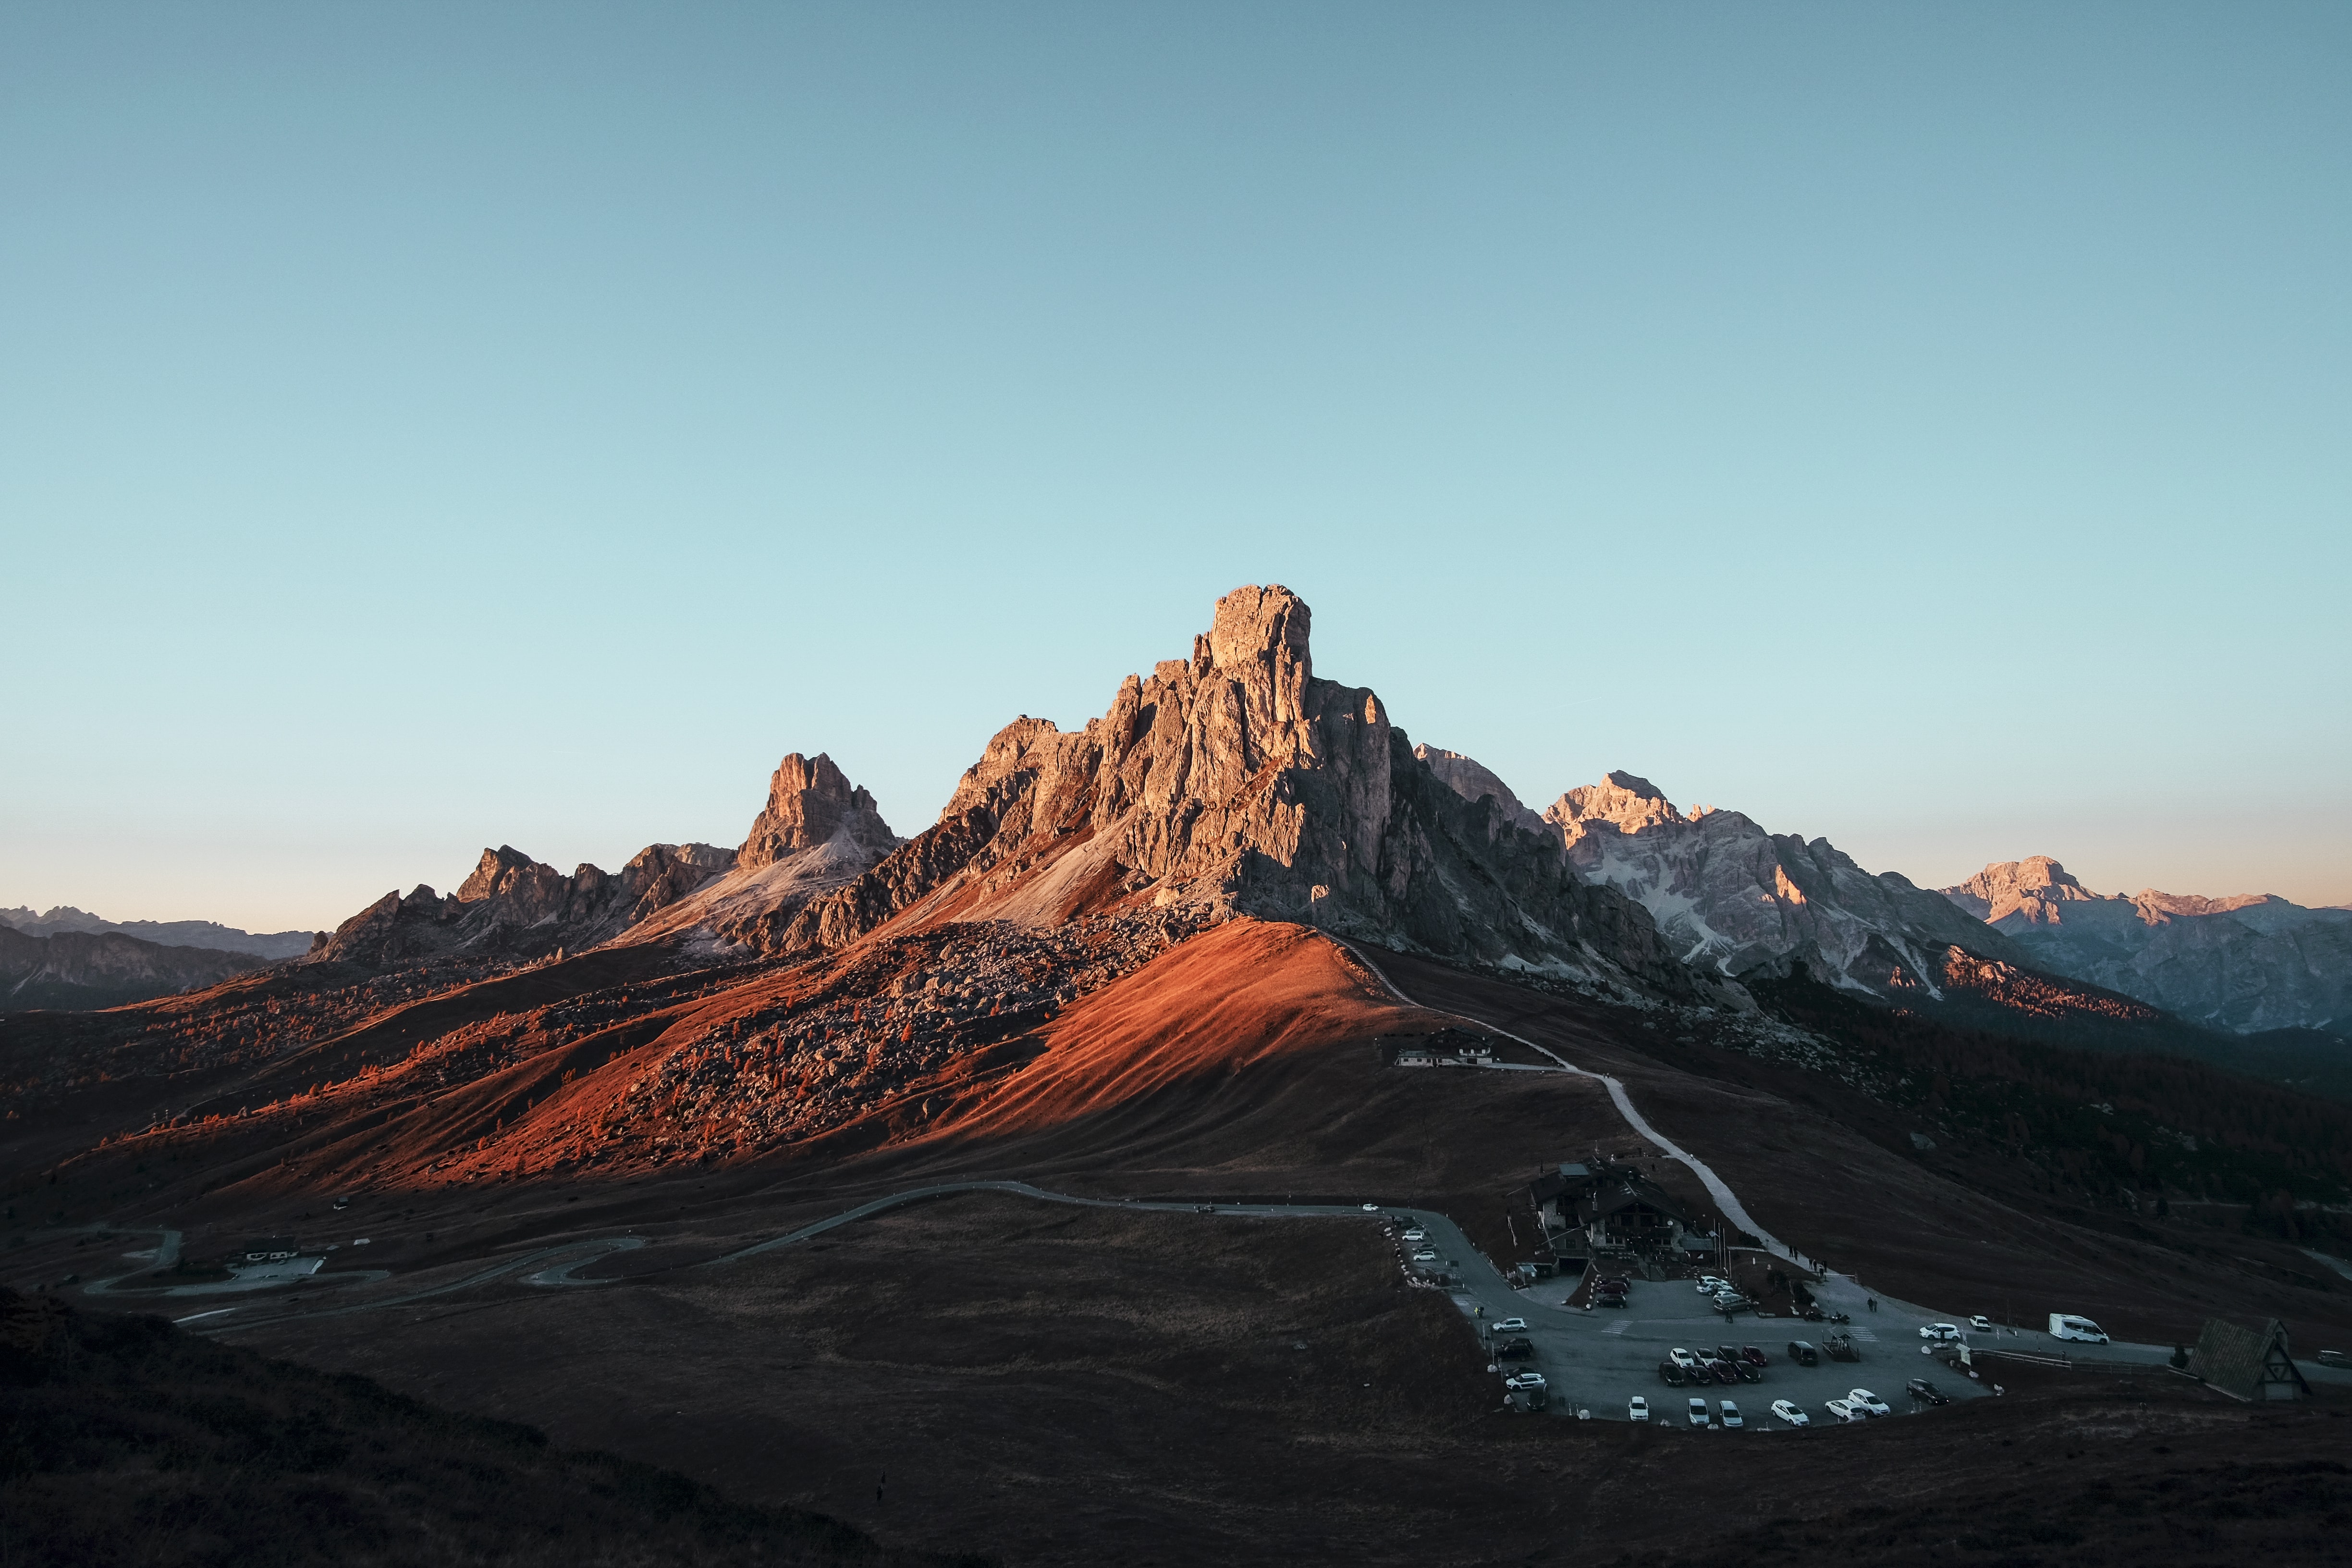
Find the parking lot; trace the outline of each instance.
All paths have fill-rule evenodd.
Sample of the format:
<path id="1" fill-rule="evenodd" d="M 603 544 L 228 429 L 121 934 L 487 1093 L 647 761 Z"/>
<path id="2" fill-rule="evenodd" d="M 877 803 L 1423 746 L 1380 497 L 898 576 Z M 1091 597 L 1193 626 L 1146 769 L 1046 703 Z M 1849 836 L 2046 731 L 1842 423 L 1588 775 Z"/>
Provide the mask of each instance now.
<path id="1" fill-rule="evenodd" d="M 1536 1355 L 1531 1363 L 1503 1363 L 1507 1371 L 1529 1363 L 1548 1378 L 1549 1413 L 1574 1419 L 1580 1408 L 1597 1419 L 1626 1420 L 1628 1401 L 1636 1394 L 1648 1399 L 1653 1420 L 1685 1421 L 1688 1398 L 1704 1395 L 1712 1412 L 1727 1398 L 1736 1402 L 1750 1432 L 1786 1428 L 1769 1415 L 1773 1400 L 1791 1399 L 1818 1422 L 1834 1423 L 1824 1404 L 1855 1387 L 1870 1388 L 1898 1415 L 1927 1408 L 1904 1394 L 1906 1380 L 1925 1376 L 1952 1401 L 1989 1396 L 1989 1387 L 1921 1352 L 1920 1327 L 1950 1319 L 1882 1299 L 1875 1311 L 1851 1281 L 1833 1276 L 1814 1290 L 1824 1310 L 1846 1310 L 1859 1360 L 1802 1366 L 1786 1355 L 1792 1338 L 1819 1344 L 1834 1325 L 1744 1313 L 1727 1322 L 1690 1280 L 1631 1281 L 1624 1309 L 1562 1307 L 1574 1279 L 1542 1279 L 1528 1289 L 1513 1289 L 1443 1215 L 1392 1210 L 1401 1226 L 1419 1226 L 1438 1258 L 1421 1267 L 1442 1268 L 1460 1282 L 1447 1288 L 1457 1307 L 1483 1331 L 1497 1320 L 1524 1318 Z M 1698 1352 L 1724 1345 L 1757 1345 L 1769 1359 L 1761 1382 L 1671 1387 L 1657 1368 L 1675 1346 Z M 2052 1350 L 2045 1334 L 2002 1336 L 2000 1342 L 2021 1346 L 2029 1338 Z M 1992 1336 L 1970 1334 L 1973 1342 L 1991 1343 Z M 1997 1381 L 1998 1372 L 1985 1368 L 1981 1378 Z"/>

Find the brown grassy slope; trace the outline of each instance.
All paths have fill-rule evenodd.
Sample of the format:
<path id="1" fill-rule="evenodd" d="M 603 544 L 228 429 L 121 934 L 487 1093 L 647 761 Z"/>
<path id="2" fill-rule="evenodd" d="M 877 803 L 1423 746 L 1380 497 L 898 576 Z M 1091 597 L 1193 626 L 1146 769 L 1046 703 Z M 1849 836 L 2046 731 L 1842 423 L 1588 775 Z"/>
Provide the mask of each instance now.
<path id="1" fill-rule="evenodd" d="M 2352 1294 L 2312 1275 L 2305 1284 L 2269 1261 L 2277 1247 L 2240 1237 L 2228 1252 L 2124 1236 L 2070 1222 L 2064 1210 L 2031 1206 L 1988 1152 L 1971 1171 L 1893 1152 L 1903 1124 L 1883 1107 L 1801 1073 L 1780 1077 L 1726 1061 L 1713 1077 L 1694 1053 L 1684 1068 L 1666 1065 L 1646 1050 L 1620 1014 L 1400 955 L 1381 954 L 1381 965 L 1415 1000 L 1486 1020 L 1555 1047 L 1573 1063 L 1620 1077 L 1636 1104 L 1662 1132 L 1711 1164 L 1765 1226 L 1799 1248 L 1891 1294 L 1945 1311 L 2001 1315 L 2005 1305 L 2030 1326 L 2055 1310 L 2085 1313 L 2125 1338 L 2192 1342 L 2206 1315 L 2281 1316 L 2306 1349 L 2352 1338 Z"/>
<path id="2" fill-rule="evenodd" d="M 1769 1535 L 1832 1549 L 1903 1536 L 1909 1521 L 1970 1521 L 2006 1552 L 1963 1561 L 2066 1563 L 2105 1498 L 2140 1505 L 2129 1529 L 2212 1548 L 2158 1561 L 2213 1562 L 2251 1548 L 2281 1563 L 2322 1561 L 2342 1489 L 2345 1427 L 2332 1406 L 2279 1411 L 2231 1404 L 2173 1378 L 2058 1383 L 1915 1418 L 1799 1435 L 1713 1434 L 1502 1416 L 1463 1322 L 1438 1296 L 1401 1288 L 1393 1260 L 1370 1225 L 1076 1210 L 984 1194 L 901 1209 L 753 1263 L 584 1292 L 499 1287 L 380 1317 L 280 1321 L 254 1342 L 321 1365 L 353 1366 L 403 1391 L 488 1415 L 541 1423 L 554 1438 L 670 1464 L 750 1502 L 821 1510 L 906 1547 L 985 1549 L 1011 1564 L 1370 1563 L 1673 1562 Z M 2273 1511 L 2254 1519 L 2231 1513 L 2256 1497 Z"/>
<path id="3" fill-rule="evenodd" d="M 674 1473 L 602 1455 L 555 1451 L 535 1428 L 436 1411 L 354 1375 L 332 1376 L 189 1336 L 155 1319 L 94 1319 L 0 1290 L 0 1552 L 11 1565 L 326 1563 L 379 1565 L 498 1562 L 515 1564 L 921 1563 L 938 1559 L 886 1551 L 854 1529 L 800 1510 L 747 1509 Z"/>

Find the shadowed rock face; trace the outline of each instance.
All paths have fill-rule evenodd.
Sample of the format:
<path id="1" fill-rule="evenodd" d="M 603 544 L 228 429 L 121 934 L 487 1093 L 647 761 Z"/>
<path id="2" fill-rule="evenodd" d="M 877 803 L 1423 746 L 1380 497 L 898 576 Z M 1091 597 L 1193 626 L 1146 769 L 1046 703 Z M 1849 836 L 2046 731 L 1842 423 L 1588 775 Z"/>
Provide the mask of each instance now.
<path id="1" fill-rule="evenodd" d="M 252 954 L 152 942 L 112 931 L 55 931 L 45 936 L 27 935 L 0 925 L 0 1011 L 20 1008 L 80 1009 L 110 1006 L 210 985 L 235 974 L 265 967 L 268 961 Z"/>
<path id="2" fill-rule="evenodd" d="M 1338 932 L 1453 956 L 1620 968 L 1669 984 L 1685 984 L 1643 911 L 1571 875 L 1554 835 L 1525 828 L 1504 802 L 1465 800 L 1440 780 L 1371 693 L 1313 675 L 1307 605 L 1286 588 L 1246 586 L 1224 596 L 1188 658 L 1161 661 L 1148 677 L 1129 676 L 1105 715 L 1073 733 L 1025 716 L 1001 731 L 961 783 L 939 822 L 856 882 L 757 936 L 772 952 L 838 945 L 894 921 L 997 919 L 1042 923 L 1123 909 L 1180 907 L 1209 919 L 1235 913 L 1314 923 Z"/>
<path id="3" fill-rule="evenodd" d="M 2267 894 L 2215 899 L 2145 889 L 2135 895 L 2101 895 L 2087 889 L 2051 857 L 2033 857 L 1993 865 L 1941 895 L 2011 940 L 2041 968 L 2114 990 L 2201 1023 L 2247 1033 L 2279 1028 L 2341 1028 L 2352 1021 L 2352 911 L 2305 908 Z"/>

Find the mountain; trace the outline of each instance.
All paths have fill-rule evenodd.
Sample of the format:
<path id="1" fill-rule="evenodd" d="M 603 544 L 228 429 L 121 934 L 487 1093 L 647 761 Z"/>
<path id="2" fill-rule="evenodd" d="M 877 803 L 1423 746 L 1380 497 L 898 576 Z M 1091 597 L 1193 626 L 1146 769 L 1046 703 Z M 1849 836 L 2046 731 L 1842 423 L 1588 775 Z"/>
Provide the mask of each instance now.
<path id="1" fill-rule="evenodd" d="M 1944 899 L 2013 942 L 2036 966 L 2125 994 L 2209 1026 L 2246 1034 L 2282 1029 L 2352 1028 L 2352 910 L 2305 908 L 2269 894 L 2215 899 L 2145 889 L 2134 895 L 2100 895 L 2086 889 L 2056 860 L 2040 856 L 1992 865 L 1960 885 L 1940 890 Z"/>
<path id="2" fill-rule="evenodd" d="M 484 850 L 471 876 L 446 899 L 424 885 L 404 897 L 394 890 L 350 919 L 311 950 L 310 960 L 382 967 L 415 963 L 454 953 L 542 957 L 614 942 L 690 941 L 705 957 L 740 943 L 740 932 L 792 914 L 822 889 L 838 886 L 874 865 L 898 844 L 866 791 L 852 785 L 827 755 L 808 759 L 796 752 L 785 756 L 772 779 L 769 800 L 739 849 L 699 844 L 651 844 L 614 875 L 585 862 L 568 876 L 508 846 Z"/>
<path id="3" fill-rule="evenodd" d="M 0 925 L 0 1009 L 109 1007 L 215 984 L 231 976 L 265 967 L 268 961 L 250 953 L 158 944 L 112 931 L 58 931 L 46 936 L 34 936 Z"/>
<path id="4" fill-rule="evenodd" d="M 26 907 L 0 910 L 0 923 L 29 936 L 41 937 L 61 932 L 122 934 L 159 945 L 195 947 L 250 954 L 270 960 L 299 956 L 311 947 L 314 932 L 292 931 L 254 934 L 206 921 L 112 921 L 69 906 L 58 906 L 40 914 Z"/>
<path id="5" fill-rule="evenodd" d="M 793 917 L 816 894 L 845 884 L 874 867 L 902 843 L 881 816 L 872 794 L 851 784 L 826 753 L 808 760 L 797 752 L 786 755 L 772 776 L 767 804 L 750 829 L 728 872 L 628 930 L 622 941 L 632 943 L 683 939 L 693 948 L 714 951 L 757 942 Z"/>
<path id="6" fill-rule="evenodd" d="M 1245 586 L 1223 597 L 1188 658 L 1161 660 L 1149 677 L 1128 676 L 1105 715 L 1074 732 L 1025 715 L 1002 730 L 960 782 L 940 820 L 858 879 L 760 935 L 766 952 L 787 953 L 839 946 L 875 932 L 983 919 L 1040 928 L 1085 918 L 1166 910 L 1205 921 L 1242 915 L 1299 922 L 1399 948 L 1594 977 L 1631 977 L 1685 993 L 1691 987 L 1643 910 L 1574 874 L 1555 835 L 1527 825 L 1513 801 L 1465 799 L 1393 724 L 1377 694 L 1313 675 L 1309 607 L 1286 587 Z"/>
<path id="7" fill-rule="evenodd" d="M 1824 839 L 1772 834 L 1739 812 L 1702 807 L 1683 814 L 1647 779 L 1614 771 L 1598 784 L 1565 793 L 1543 814 L 1579 875 L 1620 890 L 1646 910 L 1682 960 L 1733 976 L 1760 971 L 1780 975 L 1801 961 L 1819 977 L 1882 993 L 1918 990 L 1940 995 L 1953 947 L 1996 963 L 2021 965 L 2025 955 L 2005 939 L 1895 872 L 1870 874 Z"/>

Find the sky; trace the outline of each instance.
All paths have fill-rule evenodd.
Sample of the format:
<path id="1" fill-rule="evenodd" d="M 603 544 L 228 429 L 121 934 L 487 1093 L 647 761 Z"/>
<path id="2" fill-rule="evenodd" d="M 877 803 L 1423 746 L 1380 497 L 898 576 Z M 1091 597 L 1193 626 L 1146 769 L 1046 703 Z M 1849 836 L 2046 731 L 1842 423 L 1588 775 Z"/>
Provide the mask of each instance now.
<path id="1" fill-rule="evenodd" d="M 1538 806 L 1613 767 L 1937 886 L 2003 858 L 2054 854 L 2092 887 L 2352 900 L 2352 8 L 2338 5 L 69 5 L 0 6 L 0 902 L 268 929 L 330 927 L 391 888 L 455 887 L 485 845 L 614 868 L 648 841 L 740 842 L 782 753 L 828 752 L 906 834 L 928 826 L 993 731 L 1024 712 L 1075 727 L 1107 709 L 1123 675 L 1184 653 L 1226 589 L 1280 581 L 1314 606 L 1317 673 L 1376 690 L 1412 737 L 1478 756 Z"/>

